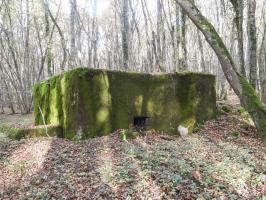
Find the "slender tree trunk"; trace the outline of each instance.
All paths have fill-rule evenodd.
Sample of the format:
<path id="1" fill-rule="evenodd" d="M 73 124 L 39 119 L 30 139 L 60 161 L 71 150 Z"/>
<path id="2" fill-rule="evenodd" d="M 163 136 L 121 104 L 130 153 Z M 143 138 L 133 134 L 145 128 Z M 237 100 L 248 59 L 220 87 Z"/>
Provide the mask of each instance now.
<path id="1" fill-rule="evenodd" d="M 248 111 L 252 118 L 254 122 L 259 133 L 259 137 L 266 139 L 266 109 L 261 102 L 260 99 L 252 85 L 248 83 L 247 79 L 239 73 L 238 73 L 234 62 L 223 41 L 211 23 L 204 17 L 196 6 L 189 0 L 174 0 L 181 6 L 188 16 L 202 33 L 204 34 L 205 38 L 215 52 L 221 64 L 224 73 L 227 80 L 237 95 L 240 99 L 242 106 Z"/>
<path id="2" fill-rule="evenodd" d="M 43 5 L 44 3 L 45 20 L 45 33 L 47 48 L 47 53 L 46 57 L 47 63 L 47 68 L 48 76 L 52 76 L 53 75 L 52 70 L 52 57 L 53 57 L 51 49 L 51 45 L 50 34 L 51 30 L 50 29 L 49 14 L 48 10 L 49 8 L 49 4 L 48 0 L 44 0 Z"/>
<path id="3" fill-rule="evenodd" d="M 142 46 L 141 37 L 140 28 L 139 30 L 139 25 L 136 18 L 136 9 L 134 9 L 132 2 L 133 1 L 129 1 L 130 9 L 131 14 L 132 12 L 132 20 L 131 31 L 130 35 L 134 36 L 134 30 L 136 30 L 136 34 L 138 43 L 137 47 L 136 52 L 134 55 L 134 67 L 141 66 L 142 70 L 143 68 L 143 66 L 139 63 L 141 63 L 141 59 L 140 54 Z M 133 48 L 134 44 L 132 43 L 128 43 L 130 44 L 130 48 Z M 136 69 L 139 70 L 141 69 Z"/>
<path id="4" fill-rule="evenodd" d="M 70 0 L 70 52 L 69 67 L 72 68 L 74 67 L 77 54 L 76 43 L 76 23 L 77 23 L 75 19 L 76 19 L 76 15 L 77 7 L 76 0 Z"/>
<path id="5" fill-rule="evenodd" d="M 157 14 L 156 19 L 157 17 L 156 25 L 157 31 L 156 29 L 156 34 L 154 34 L 154 52 L 156 60 L 156 66 L 158 71 L 164 71 L 163 66 L 163 36 L 164 32 L 163 15 L 163 7 L 162 2 L 161 0 L 157 0 Z"/>
<path id="6" fill-rule="evenodd" d="M 145 3 L 144 1 L 146 0 L 141 0 L 142 11 L 143 13 L 145 25 L 144 27 L 145 27 L 146 44 L 147 45 L 146 50 L 147 48 L 146 52 L 147 60 L 148 60 L 148 64 L 151 69 L 149 70 L 152 70 L 153 63 L 153 59 L 151 51 L 152 51 L 150 39 L 149 35 L 148 26 L 148 13 L 146 13 L 145 8 Z"/>
<path id="7" fill-rule="evenodd" d="M 230 0 L 234 8 L 235 14 L 235 22 L 237 30 L 238 51 L 238 55 L 240 64 L 240 73 L 244 76 L 246 76 L 245 64 L 244 57 L 243 37 L 243 15 L 244 5 L 243 0 Z"/>
<path id="8" fill-rule="evenodd" d="M 248 56 L 250 71 L 250 82 L 252 86 L 256 89 L 258 77 L 257 76 L 257 44 L 256 25 L 256 15 L 255 17 L 256 11 L 256 0 L 249 0 L 248 3 L 248 25 L 247 23 L 248 31 Z"/>
<path id="9" fill-rule="evenodd" d="M 188 69 L 187 60 L 187 55 L 186 38 L 186 29 L 187 31 L 186 24 L 186 14 L 182 9 L 181 14 L 181 51 L 182 53 L 181 58 L 182 56 L 181 61 L 181 71 L 186 71 Z"/>
<path id="10" fill-rule="evenodd" d="M 129 0 L 121 0 L 123 1 L 122 16 L 122 41 L 123 59 L 123 66 L 125 70 L 128 70 L 129 66 Z"/>
<path id="11" fill-rule="evenodd" d="M 57 29 L 60 36 L 60 39 L 63 52 L 63 59 L 60 66 L 61 71 L 64 71 L 65 70 L 65 66 L 67 57 L 67 53 L 65 40 L 64 35 L 59 25 L 58 24 L 56 19 L 51 12 L 51 11 L 48 7 L 49 16 L 54 24 L 54 25 Z"/>
<path id="12" fill-rule="evenodd" d="M 92 60 L 94 68 L 99 68 L 98 53 L 98 47 L 99 33 L 99 29 L 97 17 L 97 6 L 98 8 L 97 0 L 94 0 L 93 3 L 93 11 L 92 28 L 92 42 L 91 46 L 92 50 Z"/>
<path id="13" fill-rule="evenodd" d="M 259 64 L 260 80 L 261 98 L 264 104 L 266 104 L 266 21 L 264 21 L 264 28 L 262 40 L 260 49 L 259 58 Z"/>
<path id="14" fill-rule="evenodd" d="M 91 33 L 90 18 L 90 16 L 88 16 L 88 20 L 87 31 L 87 50 L 88 60 L 88 64 L 87 64 L 89 68 L 92 67 L 92 52 L 91 37 L 92 39 Z"/>
<path id="15" fill-rule="evenodd" d="M 175 9 L 176 21 L 175 19 L 176 31 L 176 47 L 177 51 L 176 54 L 178 55 L 176 59 L 177 61 L 177 71 L 181 71 L 180 64 L 180 46 L 181 36 L 180 21 L 180 6 L 177 4 L 176 3 Z"/>
<path id="16" fill-rule="evenodd" d="M 207 71 L 207 69 L 204 57 L 204 53 L 202 40 L 199 30 L 197 30 L 198 41 L 199 45 L 200 57 L 200 65 L 202 66 L 199 66 L 203 69 L 201 70 L 206 73 Z"/>

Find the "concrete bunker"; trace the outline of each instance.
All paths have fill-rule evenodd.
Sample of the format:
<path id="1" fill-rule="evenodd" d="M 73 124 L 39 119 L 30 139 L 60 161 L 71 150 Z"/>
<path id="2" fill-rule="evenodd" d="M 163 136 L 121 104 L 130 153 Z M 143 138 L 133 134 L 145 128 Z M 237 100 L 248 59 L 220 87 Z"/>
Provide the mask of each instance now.
<path id="1" fill-rule="evenodd" d="M 191 73 L 180 74 L 176 73 L 155 75 L 149 74 L 102 70 L 98 69 L 78 68 L 56 76 L 35 85 L 34 90 L 34 112 L 36 125 L 44 125 L 44 119 L 46 124 L 59 125 L 63 128 L 63 137 L 74 140 L 81 137 L 83 139 L 106 135 L 117 129 L 126 129 L 134 126 L 147 127 L 170 134 L 177 134 L 177 125 L 188 126 L 191 132 L 197 124 L 216 117 L 216 111 L 215 76 L 211 75 Z"/>

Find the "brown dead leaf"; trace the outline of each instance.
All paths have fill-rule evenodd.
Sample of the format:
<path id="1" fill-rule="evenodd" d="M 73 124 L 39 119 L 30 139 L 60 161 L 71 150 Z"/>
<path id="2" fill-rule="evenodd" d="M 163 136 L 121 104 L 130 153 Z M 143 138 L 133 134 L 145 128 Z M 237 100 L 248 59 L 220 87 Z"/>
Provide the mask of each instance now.
<path id="1" fill-rule="evenodd" d="M 192 171 L 191 174 L 194 178 L 195 179 L 200 182 L 202 182 L 202 174 L 198 171 Z"/>
<path id="2" fill-rule="evenodd" d="M 211 174 L 211 177 L 216 180 L 219 181 L 224 181 L 224 180 L 221 176 L 217 175 L 219 174 L 215 172 Z"/>

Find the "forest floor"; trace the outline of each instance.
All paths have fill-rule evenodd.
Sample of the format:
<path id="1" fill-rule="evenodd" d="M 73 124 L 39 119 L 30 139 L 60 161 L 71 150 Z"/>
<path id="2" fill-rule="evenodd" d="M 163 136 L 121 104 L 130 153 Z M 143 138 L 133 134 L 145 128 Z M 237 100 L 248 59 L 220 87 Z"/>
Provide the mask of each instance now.
<path id="1" fill-rule="evenodd" d="M 183 138 L 161 135 L 153 131 L 143 133 L 135 140 L 121 141 L 119 136 L 120 130 L 108 136 L 93 139 L 78 143 L 62 139 L 50 138 L 41 138 L 13 141 L 0 134 L 0 199 L 140 199 L 210 199 L 214 198 L 222 200 L 227 199 L 266 199 L 266 143 L 257 139 L 255 128 L 247 124 L 246 114 L 239 114 L 239 111 L 225 112 L 215 120 L 205 123 L 191 136 Z M 6 116 L 1 118 L 3 123 L 31 123 L 32 116 L 23 117 L 17 116 Z M 15 117 L 14 121 L 7 119 Z"/>

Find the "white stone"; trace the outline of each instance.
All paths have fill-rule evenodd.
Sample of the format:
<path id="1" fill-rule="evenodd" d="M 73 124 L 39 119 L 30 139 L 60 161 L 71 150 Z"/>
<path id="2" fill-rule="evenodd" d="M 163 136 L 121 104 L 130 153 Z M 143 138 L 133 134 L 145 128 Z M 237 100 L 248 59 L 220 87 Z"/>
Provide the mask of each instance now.
<path id="1" fill-rule="evenodd" d="M 187 136 L 189 131 L 188 132 L 188 128 L 184 127 L 181 125 L 178 126 L 178 131 L 181 137 L 186 137 Z"/>

